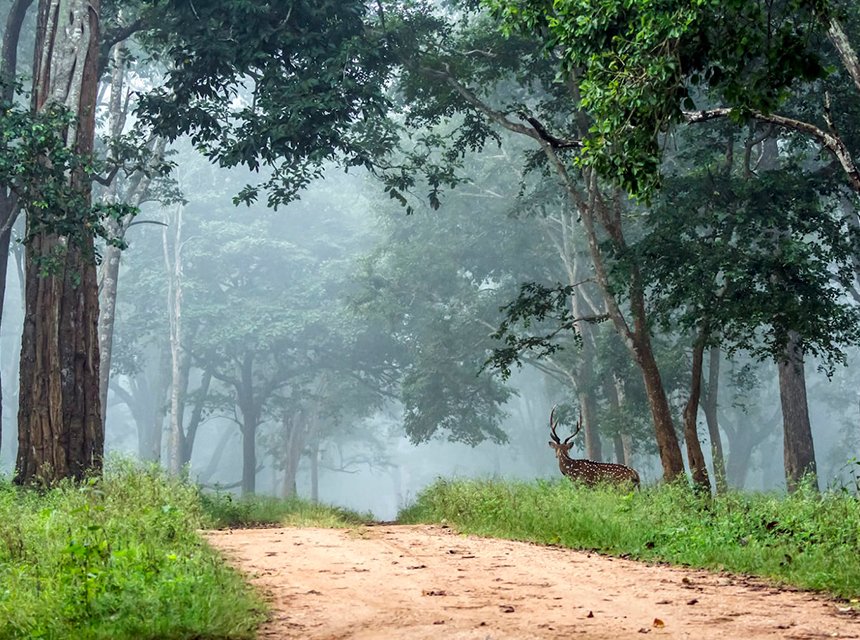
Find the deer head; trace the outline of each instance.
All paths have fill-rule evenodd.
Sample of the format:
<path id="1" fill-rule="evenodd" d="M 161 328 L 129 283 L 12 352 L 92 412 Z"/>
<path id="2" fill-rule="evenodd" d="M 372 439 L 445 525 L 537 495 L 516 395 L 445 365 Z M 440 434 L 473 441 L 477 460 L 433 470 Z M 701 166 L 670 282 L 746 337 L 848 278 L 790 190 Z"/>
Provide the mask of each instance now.
<path id="1" fill-rule="evenodd" d="M 558 405 L 554 405 L 551 411 L 550 417 L 551 441 L 547 444 L 554 449 L 557 457 L 561 461 L 563 457 L 568 455 L 569 450 L 573 447 L 572 439 L 580 432 L 582 425 L 582 416 L 580 411 L 579 417 L 575 431 L 562 442 L 557 434 L 556 429 L 557 423 L 554 418 L 554 413 Z"/>

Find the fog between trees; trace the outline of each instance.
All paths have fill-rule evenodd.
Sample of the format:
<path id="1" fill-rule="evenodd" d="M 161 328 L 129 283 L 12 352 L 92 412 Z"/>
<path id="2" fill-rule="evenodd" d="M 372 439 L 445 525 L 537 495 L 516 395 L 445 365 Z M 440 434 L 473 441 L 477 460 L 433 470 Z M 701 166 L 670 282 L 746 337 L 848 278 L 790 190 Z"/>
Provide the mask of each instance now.
<path id="1" fill-rule="evenodd" d="M 385 12 L 361 16 L 367 39 L 385 37 L 387 59 L 361 58 L 367 75 L 343 81 L 367 104 L 386 104 L 386 112 L 338 122 L 335 114 L 309 102 L 300 125 L 273 120 L 285 106 L 254 84 L 254 70 L 231 58 L 242 79 L 229 94 L 233 130 L 204 126 L 152 89 L 169 85 L 180 96 L 191 75 L 164 86 L 171 34 L 144 30 L 113 44 L 98 83 L 97 152 L 112 179 L 94 185 L 93 202 L 138 207 L 114 211 L 97 240 L 105 452 L 153 461 L 208 487 L 319 499 L 388 517 L 437 476 L 558 477 L 549 439 L 549 409 L 560 403 L 563 437 L 582 414 L 585 426 L 577 441 L 578 456 L 629 464 L 650 484 L 688 470 L 698 484 L 759 490 L 793 488 L 802 472 L 816 470 L 819 485 L 856 487 L 860 449 L 860 394 L 857 389 L 857 200 L 844 159 L 773 114 L 830 126 L 849 158 L 856 149 L 859 95 L 848 62 L 829 75 L 810 62 L 809 76 L 782 80 L 780 101 L 743 105 L 746 117 L 702 116 L 672 114 L 645 142 L 610 129 L 601 143 L 629 151 L 619 162 L 589 131 L 608 110 L 582 111 L 572 83 L 607 79 L 585 65 L 558 83 L 558 61 L 541 56 L 542 38 L 517 31 L 504 39 L 499 2 L 481 9 L 383 3 Z M 10 473 L 16 461 L 21 336 L 24 314 L 24 246 L 15 240 L 9 253 L 0 341 L 3 393 L 1 464 Z M 709 82 L 678 79 L 701 114 L 738 97 L 712 75 Z M 846 60 L 824 22 L 805 55 L 814 62 Z M 784 460 L 784 432 L 801 442 L 807 418 L 814 444 L 813 467 L 801 444 Z M 858 41 L 856 9 L 838 23 L 849 44 Z M 643 129 L 654 114 L 635 105 L 628 110 Z M 577 161 L 582 139 L 595 145 L 591 162 Z M 251 104 L 259 109 L 243 131 L 238 114 Z M 105 16 L 120 26 L 130 23 L 109 4 Z M 20 216 L 12 235 L 29 242 Z M 646 153 L 645 169 L 624 165 Z M 205 47 L 189 33 L 183 47 Z M 795 403 L 806 389 L 808 410 Z M 321 123 L 306 114 L 333 114 Z M 258 41 L 262 55 L 276 44 Z"/>

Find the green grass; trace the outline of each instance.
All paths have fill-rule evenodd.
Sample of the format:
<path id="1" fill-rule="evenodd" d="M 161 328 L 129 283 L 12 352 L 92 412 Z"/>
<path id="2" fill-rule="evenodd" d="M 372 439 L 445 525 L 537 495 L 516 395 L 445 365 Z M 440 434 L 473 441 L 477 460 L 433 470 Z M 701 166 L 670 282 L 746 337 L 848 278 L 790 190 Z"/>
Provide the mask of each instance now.
<path id="1" fill-rule="evenodd" d="M 168 478 L 162 472 L 121 462 L 112 464 L 103 478 L 80 485 L 66 484 L 43 493 L 18 488 L 0 480 L 0 639 L 28 638 L 92 640 L 123 640 L 236 639 L 253 638 L 255 629 L 264 616 L 263 604 L 237 573 L 226 566 L 221 558 L 205 545 L 196 530 L 212 523 L 202 506 L 197 488 Z"/>
<path id="2" fill-rule="evenodd" d="M 343 508 L 314 503 L 296 498 L 286 499 L 279 499 L 266 496 L 252 496 L 236 498 L 227 493 L 217 493 L 202 495 L 203 507 L 215 527 L 224 528 L 258 527 L 263 526 L 296 526 L 342 528 L 364 524 L 372 520 L 372 516 L 368 514 L 362 515 Z"/>
<path id="3" fill-rule="evenodd" d="M 843 492 L 816 493 L 802 490 L 790 496 L 734 493 L 714 499 L 695 495 L 691 490 L 680 486 L 663 486 L 625 495 L 611 489 L 586 489 L 561 480 L 526 484 L 491 481 L 439 481 L 419 495 L 415 503 L 400 514 L 401 522 L 446 522 L 461 532 L 559 545 L 648 560 L 729 571 L 765 577 L 781 583 L 822 591 L 855 601 L 860 595 L 860 499 Z"/>

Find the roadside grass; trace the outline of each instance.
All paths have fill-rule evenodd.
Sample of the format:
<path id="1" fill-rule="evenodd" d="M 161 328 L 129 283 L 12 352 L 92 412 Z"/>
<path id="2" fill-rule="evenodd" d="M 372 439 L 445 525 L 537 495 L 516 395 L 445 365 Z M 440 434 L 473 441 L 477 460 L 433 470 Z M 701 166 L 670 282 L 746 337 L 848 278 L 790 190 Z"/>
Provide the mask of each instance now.
<path id="1" fill-rule="evenodd" d="M 342 508 L 315 503 L 297 498 L 281 499 L 265 496 L 251 496 L 236 498 L 228 493 L 207 493 L 201 495 L 201 503 L 213 526 L 217 528 L 245 528 L 265 526 L 298 526 L 332 528 L 343 528 L 356 526 L 372 521 L 373 517 L 369 514 L 361 514 Z"/>
<path id="2" fill-rule="evenodd" d="M 222 558 L 204 544 L 197 530 L 211 524 L 196 487 L 167 477 L 163 472 L 124 461 L 111 462 L 103 478 L 76 485 L 69 483 L 44 492 L 20 489 L 6 480 L 0 480 L 0 639 L 101 640 L 192 639 L 251 639 L 265 614 L 263 603 L 237 573 L 225 565 Z"/>
<path id="3" fill-rule="evenodd" d="M 641 559 L 761 576 L 783 584 L 823 591 L 856 602 L 860 595 L 860 499 L 847 493 L 834 491 L 821 494 L 803 489 L 791 495 L 730 493 L 716 498 L 699 496 L 682 485 L 645 488 L 640 492 L 622 493 L 612 488 L 587 489 L 563 480 L 528 483 L 465 480 L 451 481 L 440 480 L 417 496 L 415 503 L 398 514 L 402 523 L 447 523 L 460 532 L 558 545 Z"/>

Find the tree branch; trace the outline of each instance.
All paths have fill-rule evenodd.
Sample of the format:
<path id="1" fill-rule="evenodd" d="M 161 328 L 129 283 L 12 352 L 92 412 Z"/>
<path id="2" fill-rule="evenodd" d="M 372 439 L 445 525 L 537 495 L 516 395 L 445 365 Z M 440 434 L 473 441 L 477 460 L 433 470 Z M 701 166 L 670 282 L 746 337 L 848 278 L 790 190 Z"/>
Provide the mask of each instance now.
<path id="1" fill-rule="evenodd" d="M 836 158 L 843 170 L 853 191 L 860 195 L 860 172 L 849 150 L 840 137 L 807 122 L 775 114 L 767 114 L 753 110 L 749 115 L 757 120 L 775 125 L 804 134 L 816 140 Z M 713 109 L 691 112 L 682 112 L 682 117 L 685 122 L 692 123 L 699 123 L 730 116 L 735 110 L 728 108 L 717 108 Z"/>
<path id="2" fill-rule="evenodd" d="M 844 66 L 854 82 L 855 86 L 860 90 L 860 61 L 840 23 L 836 18 L 831 18 L 828 36 L 837 51 Z"/>

